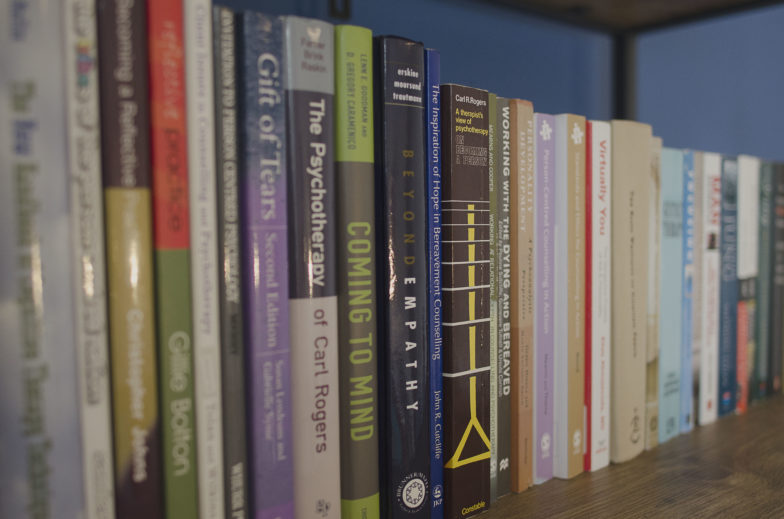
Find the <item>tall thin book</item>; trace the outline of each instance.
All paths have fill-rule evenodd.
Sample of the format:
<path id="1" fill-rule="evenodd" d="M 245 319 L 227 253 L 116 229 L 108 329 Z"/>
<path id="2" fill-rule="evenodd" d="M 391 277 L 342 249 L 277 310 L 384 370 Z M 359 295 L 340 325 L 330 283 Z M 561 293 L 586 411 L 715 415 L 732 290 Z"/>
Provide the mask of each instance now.
<path id="1" fill-rule="evenodd" d="M 737 159 L 733 157 L 722 157 L 721 168 L 721 195 L 720 286 L 719 313 L 718 383 L 718 415 L 722 416 L 734 412 L 736 408 L 737 376 L 737 313 L 738 291 L 737 265 L 738 249 L 737 202 L 738 167 Z"/>
<path id="2" fill-rule="evenodd" d="M 654 449 L 658 444 L 659 404 L 658 394 L 659 388 L 658 380 L 659 372 L 659 289 L 660 267 L 660 240 L 661 214 L 660 206 L 661 186 L 661 164 L 662 138 L 653 137 L 651 147 L 651 161 L 649 183 L 648 255 L 647 271 L 648 275 L 647 314 L 646 353 L 646 396 L 645 419 L 645 450 Z"/>
<path id="3" fill-rule="evenodd" d="M 695 260 L 694 255 L 695 211 L 695 189 L 694 152 L 690 150 L 683 150 L 682 196 L 682 252 L 681 281 L 681 314 L 680 367 L 681 371 L 680 380 L 680 409 L 679 430 L 684 433 L 692 430 L 694 422 L 693 417 L 693 392 L 692 365 L 694 297 Z"/>

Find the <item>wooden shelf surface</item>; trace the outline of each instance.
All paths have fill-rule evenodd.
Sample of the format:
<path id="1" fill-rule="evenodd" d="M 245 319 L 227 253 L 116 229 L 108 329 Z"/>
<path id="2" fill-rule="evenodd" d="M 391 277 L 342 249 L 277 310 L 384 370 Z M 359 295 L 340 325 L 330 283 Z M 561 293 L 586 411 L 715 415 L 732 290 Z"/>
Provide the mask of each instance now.
<path id="1" fill-rule="evenodd" d="M 710 425 L 696 428 L 693 432 L 681 435 L 624 464 L 614 465 L 592 473 L 584 473 L 569 481 L 555 479 L 529 489 L 525 492 L 504 497 L 492 506 L 482 518 L 570 518 L 609 517 L 629 518 L 648 517 L 663 518 L 784 517 L 784 398 L 777 396 L 750 408 L 746 415 L 725 417 Z"/>

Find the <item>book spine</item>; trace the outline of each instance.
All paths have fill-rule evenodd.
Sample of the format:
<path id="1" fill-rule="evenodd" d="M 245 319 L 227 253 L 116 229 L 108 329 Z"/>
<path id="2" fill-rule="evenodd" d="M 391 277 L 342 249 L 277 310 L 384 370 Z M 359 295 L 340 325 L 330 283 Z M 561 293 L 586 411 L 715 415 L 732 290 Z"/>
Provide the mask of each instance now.
<path id="1" fill-rule="evenodd" d="M 328 518 L 341 516 L 340 489 L 338 346 L 338 315 L 336 237 L 333 98 L 335 87 L 333 25 L 321 21 L 290 16 L 284 18 L 284 59 L 287 120 L 288 150 L 289 283 L 291 358 L 292 395 L 292 418 L 295 515 L 299 518 L 311 517 Z"/>
<path id="2" fill-rule="evenodd" d="M 337 213 L 337 268 L 338 282 L 340 402 L 340 455 L 341 507 L 343 519 L 379 518 L 379 481 L 377 341 L 377 310 L 375 205 L 372 79 L 372 34 L 369 29 L 345 25 L 335 26 L 335 178 Z M 356 117 L 366 113 L 368 117 Z"/>
<path id="3" fill-rule="evenodd" d="M 680 413 L 679 428 L 682 433 L 689 432 L 693 427 L 693 407 L 692 394 L 693 390 L 692 369 L 692 339 L 693 317 L 694 279 L 694 231 L 695 203 L 694 152 L 686 149 L 683 153 L 682 190 L 682 262 L 681 271 L 682 275 L 681 296 L 681 320 L 682 324 L 680 346 L 680 367 L 681 371 L 680 382 Z"/>
<path id="4" fill-rule="evenodd" d="M 586 189 L 586 232 L 591 234 L 591 246 L 586 248 L 586 265 L 590 254 L 591 271 L 586 270 L 586 344 L 590 341 L 592 345 L 590 354 L 586 346 L 586 380 L 590 380 L 590 386 L 586 381 L 586 391 L 590 396 L 590 405 L 586 418 L 586 426 L 590 423 L 590 433 L 586 434 L 586 453 L 590 453 L 590 462 L 584 469 L 594 471 L 609 465 L 609 404 L 610 350 L 610 299 L 611 251 L 610 234 L 611 208 L 610 203 L 611 179 L 611 140 L 609 123 L 593 121 L 590 125 L 590 140 L 586 142 L 586 174 L 590 164 L 591 178 L 586 175 L 586 185 L 590 190 Z M 587 375 L 589 362 L 591 366 L 591 378 Z M 589 136 L 588 123 L 586 122 L 586 136 Z M 587 289 L 590 278 L 591 290 Z M 587 325 L 588 321 L 592 321 L 592 326 Z M 587 154 L 591 149 L 590 160 Z"/>
<path id="5" fill-rule="evenodd" d="M 161 417 L 164 500 L 166 517 L 198 518 L 195 438 L 190 265 L 187 140 L 185 116 L 185 94 L 183 49 L 182 2 L 178 0 L 148 1 L 150 128 L 150 150 L 152 177 L 153 224 L 156 308 Z"/>
<path id="6" fill-rule="evenodd" d="M 538 484 L 553 478 L 553 382 L 554 378 L 553 357 L 554 340 L 553 335 L 554 318 L 553 303 L 554 268 L 555 172 L 554 168 L 555 142 L 553 136 L 555 125 L 554 116 L 536 113 L 535 118 L 536 138 L 535 145 L 536 161 L 535 194 L 537 201 L 535 211 L 535 301 L 534 342 L 535 346 L 534 361 L 534 451 L 534 480 Z"/>
<path id="7" fill-rule="evenodd" d="M 500 180 L 496 163 L 496 150 L 498 143 L 498 118 L 497 109 L 498 99 L 495 94 L 488 93 L 488 135 L 489 151 L 488 156 L 489 190 L 489 256 L 490 340 L 490 433 L 491 449 L 490 472 L 490 498 L 492 503 L 498 500 L 498 410 L 498 367 L 498 342 L 500 338 L 498 332 L 498 287 L 497 283 L 498 265 L 498 238 L 498 188 Z"/>
<path id="8" fill-rule="evenodd" d="M 659 292 L 660 267 L 661 189 L 661 162 L 662 142 L 661 138 L 652 138 L 649 184 L 648 254 L 647 283 L 648 291 L 647 300 L 646 361 L 646 396 L 645 419 L 645 450 L 654 449 L 658 444 L 659 414 L 659 402 L 658 398 L 659 384 Z"/>
<path id="9" fill-rule="evenodd" d="M 68 98 L 62 83 L 66 73 L 64 61 L 64 1 L 3 3 L 0 93 L 1 98 L 0 201 L 0 328 L 2 332 L 2 362 L 0 366 L 0 434 L 3 466 L 0 470 L 0 516 L 5 517 L 84 517 L 86 508 L 83 451 L 81 437 L 77 357 L 78 352 L 74 306 L 78 282 L 72 280 L 75 266 L 71 265 L 73 249 L 79 245 L 72 240 L 68 158 Z"/>
<path id="10" fill-rule="evenodd" d="M 784 166 L 776 164 L 773 171 L 772 230 L 772 260 L 771 313 L 780 312 L 784 309 Z M 772 323 L 769 350 L 768 393 L 774 395 L 780 393 L 782 389 L 781 381 L 784 338 L 784 319 L 771 319 Z"/>
<path id="11" fill-rule="evenodd" d="M 756 345 L 756 329 L 754 325 L 757 308 L 756 287 L 759 269 L 758 258 L 759 225 L 760 161 L 755 157 L 741 155 L 738 159 L 738 230 L 737 269 L 739 297 L 737 309 L 737 393 L 736 398 L 737 412 L 742 414 L 747 410 L 749 401 L 749 383 L 753 370 Z"/>
<path id="12" fill-rule="evenodd" d="M 680 433 L 680 400 L 682 321 L 682 274 L 670 276 L 662 275 L 660 281 L 659 335 L 660 339 L 659 366 L 659 443 L 663 443 Z M 661 222 L 660 237 L 661 273 L 671 272 L 682 273 L 683 246 L 684 168 L 683 151 L 664 147 L 662 151 L 661 192 Z"/>
<path id="13" fill-rule="evenodd" d="M 454 518 L 476 515 L 487 509 L 489 504 L 489 466 L 491 445 L 487 434 L 489 426 L 489 249 L 488 94 L 484 91 L 456 85 L 443 85 L 442 90 L 442 114 L 449 114 L 442 131 L 444 184 L 442 204 L 444 231 L 444 259 L 453 262 L 445 272 L 444 295 L 445 346 L 444 351 L 445 434 L 445 517 Z"/>
<path id="14" fill-rule="evenodd" d="M 511 256 L 511 330 L 512 334 L 511 353 L 511 410 L 511 486 L 513 491 L 520 493 L 532 485 L 533 475 L 532 452 L 531 448 L 533 429 L 532 385 L 533 339 L 533 307 L 534 243 L 533 239 L 534 195 L 533 105 L 529 101 L 510 100 L 511 121 L 512 156 L 510 214 L 512 225 L 510 234 Z"/>
<path id="15" fill-rule="evenodd" d="M 738 168 L 737 159 L 733 158 L 723 157 L 721 167 L 721 229 L 720 252 L 721 269 L 720 280 L 721 286 L 719 316 L 720 330 L 719 334 L 718 409 L 719 417 L 734 412 L 736 407 L 737 375 L 737 313 L 738 291 L 737 264 L 737 196 Z"/>
<path id="16" fill-rule="evenodd" d="M 585 264 L 585 334 L 584 379 L 584 438 L 583 465 L 584 471 L 590 471 L 592 448 L 592 374 L 593 354 L 592 333 L 592 311 L 593 304 L 592 297 L 593 281 L 592 277 L 593 259 L 592 253 L 593 241 L 593 232 L 592 228 L 593 218 L 593 188 L 592 184 L 593 174 L 593 126 L 591 121 L 586 121 L 585 136 L 586 147 L 585 190 L 586 229 L 585 250 L 586 259 Z"/>
<path id="17" fill-rule="evenodd" d="M 443 430 L 444 422 L 442 370 L 442 353 L 443 339 L 442 316 L 442 228 L 441 203 L 442 181 L 441 154 L 440 71 L 440 53 L 432 49 L 425 49 L 425 76 L 427 97 L 425 101 L 427 172 L 427 182 L 426 187 L 428 198 L 427 204 L 428 240 L 427 244 L 429 273 L 429 359 L 431 463 L 430 467 L 431 497 L 431 518 L 436 519 L 443 518 L 444 499 L 443 492 Z"/>
<path id="18" fill-rule="evenodd" d="M 64 10 L 65 19 L 66 83 L 68 128 L 67 132 L 69 153 L 72 254 L 76 292 L 74 311 L 77 350 L 82 448 L 85 489 L 85 519 L 111 519 L 115 516 L 112 465 L 112 442 L 109 379 L 108 329 L 106 300 L 106 273 L 100 153 L 99 101 L 98 94 L 96 0 L 69 0 Z"/>
<path id="19" fill-rule="evenodd" d="M 111 364 L 112 376 L 116 511 L 119 518 L 158 518 L 163 516 L 162 468 L 158 398 L 154 302 L 153 261 L 148 81 L 146 65 L 147 51 L 146 2 L 127 3 L 116 0 L 107 0 L 98 3 L 99 61 L 103 177 L 105 209 Z"/>
<path id="20" fill-rule="evenodd" d="M 498 300 L 496 329 L 498 350 L 497 354 L 498 374 L 497 385 L 498 389 L 497 402 L 496 429 L 497 433 L 498 489 L 499 497 L 511 491 L 511 395 L 512 391 L 511 378 L 511 255 L 510 232 L 511 160 L 511 123 L 510 100 L 503 98 L 496 98 L 496 105 L 495 194 L 495 203 L 497 210 L 497 217 L 492 228 L 495 232 L 496 243 L 494 264 L 495 268 L 494 277 Z"/>
<path id="21" fill-rule="evenodd" d="M 720 276 L 721 196 L 721 157 L 714 153 L 704 153 L 703 158 L 703 227 L 699 245 L 702 249 L 702 343 L 700 363 L 700 389 L 698 421 L 701 426 L 712 423 L 717 417 L 719 328 Z"/>
<path id="22" fill-rule="evenodd" d="M 756 331 L 757 346 L 755 354 L 753 379 L 751 385 L 752 398 L 756 400 L 764 398 L 767 394 L 769 341 L 772 324 L 771 317 L 772 267 L 773 179 L 773 164 L 765 161 L 760 168 L 758 261 L 759 269 L 756 290 L 757 294 Z"/>
<path id="23" fill-rule="evenodd" d="M 292 448 L 289 318 L 286 175 L 288 142 L 286 137 L 285 98 L 283 79 L 283 23 L 281 18 L 250 12 L 237 14 L 238 88 L 240 105 L 238 131 L 240 153 L 239 158 L 241 258 L 244 337 L 246 342 L 246 387 L 249 466 L 249 515 L 259 519 L 294 518 L 294 500 Z"/>
<path id="24" fill-rule="evenodd" d="M 218 246 L 216 162 L 215 145 L 215 106 L 213 64 L 212 13 L 210 0 L 190 0 L 183 3 L 185 47 L 186 95 L 188 128 L 188 151 L 190 210 L 192 296 L 193 320 L 193 344 L 195 372 L 195 387 L 199 507 L 200 518 L 220 519 L 224 518 L 224 481 L 220 351 L 221 339 L 218 293 Z"/>
<path id="25" fill-rule="evenodd" d="M 613 222 L 611 226 L 613 250 L 612 293 L 612 357 L 611 388 L 625 388 L 611 393 L 611 443 L 610 460 L 619 463 L 630 459 L 642 452 L 644 446 L 647 334 L 644 328 L 647 317 L 647 274 L 649 197 L 651 143 L 652 139 L 650 126 L 629 121 L 612 121 L 612 170 L 620 173 L 614 176 L 611 191 Z"/>
<path id="26" fill-rule="evenodd" d="M 703 206 L 704 202 L 703 157 L 703 152 L 694 152 L 694 206 L 693 217 L 694 221 L 693 244 L 693 281 L 692 292 L 693 296 L 692 303 L 692 354 L 691 358 L 692 380 L 692 396 L 691 419 L 693 425 L 697 424 L 700 388 L 700 372 L 702 349 L 702 329 L 703 307 L 702 293 L 703 275 L 702 271 L 703 259 L 703 253 L 701 245 L 701 241 L 703 234 Z"/>
<path id="27" fill-rule="evenodd" d="M 240 209 L 238 189 L 238 127 L 237 52 L 236 45 L 237 37 L 236 18 L 232 9 L 215 6 L 212 10 L 214 71 L 217 192 L 218 230 L 219 307 L 221 352 L 221 401 L 223 410 L 224 506 L 224 516 L 236 519 L 248 517 L 248 462 L 246 410 L 244 324 L 241 269 L 240 230 Z"/>

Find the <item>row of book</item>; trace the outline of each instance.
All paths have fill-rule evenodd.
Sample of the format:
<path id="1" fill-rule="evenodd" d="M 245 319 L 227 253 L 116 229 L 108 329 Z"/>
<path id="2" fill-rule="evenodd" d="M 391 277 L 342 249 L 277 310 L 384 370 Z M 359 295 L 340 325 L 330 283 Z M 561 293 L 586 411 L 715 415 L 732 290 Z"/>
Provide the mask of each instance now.
<path id="1" fill-rule="evenodd" d="M 4 12 L 12 14 L 0 33 L 0 168 L 0 317 L 4 346 L 0 374 L 0 516 L 112 518 L 467 517 L 487 510 L 495 499 L 556 477 L 567 478 L 630 459 L 644 450 L 781 390 L 784 293 L 784 167 L 757 159 L 665 148 L 648 125 L 630 121 L 587 121 L 583 116 L 537 114 L 531 102 L 441 82 L 439 52 L 399 37 L 376 37 L 366 28 L 213 7 L 209 0 L 5 0 Z"/>

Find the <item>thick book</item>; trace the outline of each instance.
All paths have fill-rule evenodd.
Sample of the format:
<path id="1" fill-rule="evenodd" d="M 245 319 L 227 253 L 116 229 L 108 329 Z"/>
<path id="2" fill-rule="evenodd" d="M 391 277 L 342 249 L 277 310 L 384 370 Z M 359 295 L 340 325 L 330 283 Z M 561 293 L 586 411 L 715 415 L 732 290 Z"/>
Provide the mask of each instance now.
<path id="1" fill-rule="evenodd" d="M 107 270 L 114 446 L 116 511 L 119 518 L 163 518 L 162 463 L 155 332 L 153 250 L 148 80 L 147 61 L 147 23 L 145 2 L 130 4 L 117 0 L 99 2 L 98 12 L 100 97 L 101 101 L 101 146 L 105 210 Z"/>
<path id="2" fill-rule="evenodd" d="M 497 291 L 496 329 L 497 339 L 497 390 L 496 413 L 498 494 L 511 492 L 511 397 L 512 391 L 511 374 L 511 256 L 510 231 L 511 227 L 510 212 L 512 162 L 511 147 L 512 141 L 510 100 L 505 98 L 496 97 L 496 145 L 493 151 L 495 156 L 495 195 L 489 204 L 497 209 L 495 222 L 491 221 L 491 232 L 495 232 L 495 256 L 491 271 Z"/>
<path id="3" fill-rule="evenodd" d="M 533 426 L 533 409 L 532 400 L 534 339 L 533 334 L 534 288 L 534 210 L 535 206 L 534 183 L 534 115 L 532 102 L 512 98 L 510 102 L 511 144 L 510 220 L 511 272 L 510 280 L 511 332 L 511 442 L 511 487 L 514 492 L 522 492 L 533 484 L 532 444 Z"/>
<path id="4" fill-rule="evenodd" d="M 721 158 L 719 154 L 705 152 L 703 156 L 703 178 L 702 228 L 698 246 L 702 249 L 701 276 L 701 337 L 699 399 L 697 418 L 700 425 L 706 425 L 716 420 L 717 414 L 718 379 L 719 316 L 720 280 L 720 256 L 719 245 L 721 234 Z"/>
<path id="5" fill-rule="evenodd" d="M 703 259 L 703 250 L 701 243 L 703 233 L 704 175 L 703 170 L 704 156 L 703 152 L 694 151 L 694 210 L 693 214 L 694 228 L 693 240 L 692 317 L 691 336 L 692 344 L 691 367 L 692 396 L 691 419 L 693 426 L 698 425 L 700 385 L 700 373 L 702 349 L 702 336 L 703 300 L 702 293 L 703 275 L 702 271 Z"/>
<path id="6" fill-rule="evenodd" d="M 69 123 L 73 100 L 63 86 L 66 64 L 63 59 L 65 2 L 50 1 L 3 4 L 4 18 L 0 34 L 0 64 L 3 72 L 0 81 L 0 168 L 0 329 L 2 333 L 2 361 L 0 365 L 0 441 L 2 461 L 0 472 L 0 515 L 5 518 L 97 517 L 93 508 L 88 516 L 84 492 L 89 483 L 84 477 L 79 388 L 82 366 L 77 364 L 77 327 L 72 309 L 80 297 L 79 280 L 74 280 L 73 249 L 81 246 L 71 234 L 71 176 L 77 172 L 69 170 L 69 134 L 75 130 Z M 111 458 L 103 470 L 111 471 Z M 98 475 L 111 481 L 111 474 Z"/>
<path id="7" fill-rule="evenodd" d="M 497 280 L 498 266 L 497 262 L 498 204 L 499 171 L 496 160 L 498 148 L 498 117 L 497 108 L 498 98 L 494 93 L 488 93 L 488 143 L 489 147 L 488 160 L 489 184 L 488 190 L 490 202 L 488 220 L 489 256 L 490 340 L 490 428 L 489 435 L 491 443 L 490 476 L 490 498 L 492 503 L 498 500 L 498 417 L 498 357 L 498 287 Z"/>
<path id="8" fill-rule="evenodd" d="M 771 315 L 784 310 L 784 164 L 776 163 L 773 170 L 772 219 L 772 254 Z M 784 341 L 784 319 L 778 318 L 771 318 L 768 358 L 768 394 L 773 395 L 779 394 L 782 390 L 781 382 Z"/>
<path id="9" fill-rule="evenodd" d="M 429 470 L 431 462 L 430 454 L 428 346 L 427 311 L 428 265 L 426 255 L 427 220 L 424 186 L 426 178 L 424 92 L 424 50 L 421 43 L 386 35 L 375 40 L 376 86 L 376 134 L 377 222 L 384 227 L 377 233 L 380 287 L 381 353 L 383 406 L 380 427 L 382 431 L 381 472 L 381 507 L 388 517 L 429 517 L 431 508 Z M 443 429 L 444 460 L 448 459 L 448 384 L 444 384 Z M 448 294 L 443 293 L 442 325 L 446 327 Z M 446 362 L 448 329 L 444 328 L 442 360 Z M 448 287 L 448 270 L 444 264 L 442 291 Z M 449 245 L 442 241 L 442 258 L 444 262 L 452 261 L 444 248 Z M 442 167 L 442 195 L 445 180 Z M 448 491 L 445 484 L 444 498 Z"/>
<path id="10" fill-rule="evenodd" d="M 340 439 L 338 363 L 338 317 L 334 144 L 333 98 L 335 87 L 333 26 L 327 22 L 287 15 L 284 19 L 284 56 L 287 145 L 289 269 L 289 300 L 291 355 L 292 407 L 295 513 L 298 518 L 317 517 L 324 519 L 340 517 Z"/>
<path id="11" fill-rule="evenodd" d="M 555 115 L 555 251 L 554 312 L 559 316 L 554 325 L 554 477 L 571 478 L 583 471 L 584 433 L 584 412 L 585 246 L 585 117 L 569 114 Z"/>
<path id="12" fill-rule="evenodd" d="M 661 185 L 661 164 L 662 138 L 652 137 L 649 185 L 649 195 L 647 289 L 646 374 L 645 439 L 645 450 L 654 449 L 658 444 L 659 394 L 659 295 L 660 263 L 660 238 L 661 214 L 660 207 Z"/>
<path id="13" fill-rule="evenodd" d="M 284 88 L 280 68 L 283 61 L 283 23 L 281 18 L 246 11 L 237 15 L 237 83 L 239 110 L 237 123 L 239 143 L 238 169 L 241 245 L 241 284 L 243 308 L 243 332 L 245 340 L 248 455 L 248 501 L 251 515 L 257 519 L 294 518 L 294 508 L 289 321 L 289 263 L 287 221 L 287 147 Z"/>
<path id="14" fill-rule="evenodd" d="M 759 207 L 758 271 L 756 291 L 757 299 L 755 320 L 756 334 L 756 346 L 753 371 L 750 382 L 750 391 L 752 400 L 759 400 L 767 397 L 768 367 L 768 357 L 772 323 L 771 300 L 773 277 L 772 269 L 773 221 L 773 191 L 774 167 L 772 162 L 763 161 L 760 168 Z"/>
<path id="15" fill-rule="evenodd" d="M 611 342 L 610 331 L 611 291 L 610 278 L 612 270 L 611 253 L 611 159 L 611 143 L 610 124 L 602 121 L 586 121 L 586 227 L 585 330 L 585 440 L 584 471 L 594 471 L 609 465 L 609 430 L 610 410 L 609 403 L 610 393 L 609 389 Z"/>
<path id="16" fill-rule="evenodd" d="M 612 366 L 610 387 L 616 389 L 611 391 L 610 460 L 615 463 L 626 461 L 638 455 L 644 449 L 647 337 L 647 286 L 649 195 L 652 135 L 650 125 L 629 121 L 615 120 L 611 122 L 612 142 L 612 169 L 614 173 L 612 187 L 612 244 L 613 268 L 611 281 L 612 291 Z"/>
<path id="17" fill-rule="evenodd" d="M 427 199 L 426 212 L 428 225 L 427 240 L 427 250 L 429 281 L 428 296 L 428 319 L 429 345 L 428 349 L 430 396 L 430 447 L 431 515 L 433 519 L 442 519 L 444 510 L 443 479 L 444 452 L 443 443 L 443 418 L 442 349 L 443 345 L 442 308 L 442 235 L 441 194 L 442 190 L 441 141 L 440 53 L 433 49 L 425 49 L 425 137 L 425 151 L 427 158 L 426 183 L 425 187 Z"/>
<path id="18" fill-rule="evenodd" d="M 341 518 L 346 519 L 379 518 L 378 363 L 376 256 L 373 103 L 373 42 L 370 29 L 349 25 L 335 26 L 335 133 L 335 187 L 337 239 L 338 345 L 339 357 Z"/>
<path id="19" fill-rule="evenodd" d="M 224 481 L 221 376 L 221 335 L 218 290 L 218 244 L 215 121 L 215 109 L 212 24 L 212 0 L 187 0 L 183 5 L 185 44 L 186 104 L 188 128 L 188 180 L 190 211 L 192 307 L 193 317 L 193 344 L 195 375 L 196 443 L 197 448 L 199 515 L 202 519 L 222 519 L 224 515 Z"/>
<path id="20" fill-rule="evenodd" d="M 150 128 L 150 156 L 152 175 L 153 224 L 157 338 L 159 346 L 158 351 L 164 500 L 166 517 L 198 518 L 198 505 L 194 392 L 193 345 L 192 334 L 189 221 L 187 139 L 185 108 L 183 6 L 180 0 L 148 0 Z"/>
<path id="21" fill-rule="evenodd" d="M 679 430 L 684 433 L 692 430 L 694 424 L 693 415 L 692 345 L 693 311 L 695 262 L 694 261 L 694 225 L 695 197 L 694 154 L 693 150 L 683 150 L 682 191 L 682 232 L 681 301 L 680 380 L 680 395 Z"/>
<path id="22" fill-rule="evenodd" d="M 535 289 L 534 298 L 534 350 L 533 373 L 534 378 L 533 395 L 533 476 L 535 484 L 541 484 L 553 477 L 553 389 L 554 371 L 553 364 L 554 342 L 554 279 L 555 173 L 555 141 L 554 137 L 555 121 L 553 115 L 535 113 L 535 193 L 536 201 L 534 223 L 535 227 L 534 238 L 535 259 L 534 268 Z"/>
<path id="23" fill-rule="evenodd" d="M 754 366 L 755 349 L 757 344 L 755 323 L 757 308 L 757 300 L 756 293 L 759 268 L 758 260 L 760 177 L 760 159 L 746 155 L 739 155 L 738 160 L 737 213 L 737 238 L 738 242 L 737 255 L 737 270 L 739 299 L 737 305 L 737 382 L 736 409 L 739 414 L 745 413 L 748 408 L 750 389 L 749 383 Z"/>
<path id="24" fill-rule="evenodd" d="M 737 318 L 738 284 L 737 271 L 738 239 L 737 204 L 738 164 L 737 159 L 733 157 L 721 157 L 721 211 L 720 266 L 719 333 L 718 366 L 718 415 L 722 416 L 734 412 L 736 408 L 737 374 Z"/>
<path id="25" fill-rule="evenodd" d="M 680 399 L 682 334 L 683 324 L 682 304 L 683 262 L 684 154 L 681 149 L 663 148 L 661 156 L 661 183 L 660 206 L 661 217 L 660 238 L 660 267 L 659 332 L 660 343 L 659 354 L 659 432 L 659 443 L 664 443 L 680 433 Z"/>
<path id="26" fill-rule="evenodd" d="M 444 152 L 442 158 L 444 180 L 442 198 L 444 260 L 453 262 L 444 272 L 444 346 L 443 365 L 445 414 L 444 441 L 446 462 L 444 467 L 445 499 L 444 516 L 451 519 L 476 515 L 488 509 L 490 498 L 489 382 L 490 374 L 489 343 L 489 248 L 488 95 L 486 91 L 458 85 L 442 85 L 442 140 Z"/>
<path id="27" fill-rule="evenodd" d="M 219 282 L 218 286 L 221 352 L 221 400 L 223 409 L 224 515 L 233 519 L 249 517 L 248 467 L 245 356 L 245 343 L 243 305 L 243 278 L 241 272 L 241 223 L 239 194 L 238 155 L 238 77 L 237 20 L 234 11 L 225 7 L 215 6 L 212 11 L 214 70 L 218 235 L 218 258 Z"/>
<path id="28" fill-rule="evenodd" d="M 112 519 L 115 515 L 112 467 L 112 448 L 106 278 L 102 182 L 101 178 L 97 48 L 96 0 L 69 0 L 65 5 L 65 69 L 68 125 L 67 130 L 69 152 L 72 255 L 73 277 L 76 289 L 73 307 L 77 352 L 82 449 L 85 489 L 85 519 Z"/>

